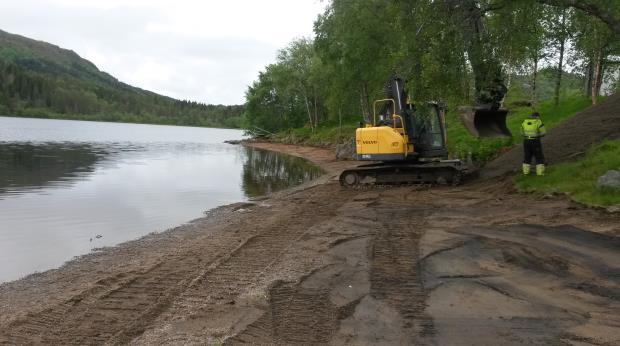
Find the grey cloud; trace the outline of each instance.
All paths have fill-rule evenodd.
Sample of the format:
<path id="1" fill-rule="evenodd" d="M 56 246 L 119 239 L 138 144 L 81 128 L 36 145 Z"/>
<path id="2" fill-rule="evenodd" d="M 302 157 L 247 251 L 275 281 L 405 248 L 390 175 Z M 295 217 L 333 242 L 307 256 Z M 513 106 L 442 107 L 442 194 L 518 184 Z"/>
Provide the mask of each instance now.
<path id="1" fill-rule="evenodd" d="M 0 3 L 0 29 L 29 37 L 46 41 L 74 51 L 97 64 L 99 68 L 130 84 L 172 97 L 210 103 L 234 104 L 243 102 L 243 94 L 264 66 L 274 61 L 278 47 L 260 38 L 219 38 L 221 33 L 186 33 L 164 32 L 149 30 L 153 26 L 170 26 L 164 13 L 154 8 L 128 7 L 96 10 L 76 5 L 51 5 L 45 1 L 29 1 L 31 6 L 26 6 L 21 2 Z M 150 75 L 143 70 L 149 63 L 166 69 Z"/>

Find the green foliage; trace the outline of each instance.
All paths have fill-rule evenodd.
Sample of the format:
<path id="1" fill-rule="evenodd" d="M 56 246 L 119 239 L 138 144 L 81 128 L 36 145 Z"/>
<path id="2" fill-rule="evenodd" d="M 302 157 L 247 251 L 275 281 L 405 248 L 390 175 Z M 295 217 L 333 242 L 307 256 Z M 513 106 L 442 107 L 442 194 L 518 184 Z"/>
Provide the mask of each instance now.
<path id="1" fill-rule="evenodd" d="M 245 126 L 256 126 L 274 132 L 300 127 L 319 130 L 321 123 L 350 123 L 371 114 L 373 100 L 383 98 L 384 83 L 394 72 L 408 81 L 409 94 L 416 101 L 445 101 L 453 110 L 459 105 L 467 105 L 484 95 L 501 94 L 495 79 L 502 78 L 511 87 L 506 101 L 509 105 L 513 102 L 537 104 L 539 100 L 545 100 L 559 90 L 561 98 L 569 99 L 589 92 L 587 85 L 593 74 L 593 51 L 601 52 L 601 44 L 608 43 L 600 60 L 602 64 L 613 65 L 607 57 L 619 54 L 607 22 L 603 21 L 606 13 L 616 17 L 620 10 L 620 4 L 593 0 L 594 7 L 582 6 L 571 1 L 549 0 L 446 0 L 442 1 L 424 0 L 330 0 L 326 9 L 315 21 L 315 38 L 297 40 L 281 51 L 276 62 L 265 69 L 246 94 Z M 556 66 L 558 37 L 568 39 L 568 73 L 564 72 L 560 82 Z M 488 157 L 497 147 L 508 143 L 483 142 L 476 146 L 481 157 Z M 567 25 L 557 26 L 559 15 L 566 14 Z"/>
<path id="2" fill-rule="evenodd" d="M 506 98 L 505 103 L 508 108 L 512 108 L 516 104 L 530 103 L 532 95 L 532 76 L 527 73 L 522 75 L 513 75 L 512 80 L 511 87 L 508 92 Z M 583 75 L 572 73 L 564 73 L 562 79 L 562 85 L 560 91 L 560 100 L 563 101 L 571 102 L 570 98 L 585 96 L 584 89 L 584 80 Z M 536 84 L 536 100 L 546 100 L 551 99 L 554 95 L 556 72 L 556 68 L 546 67 L 538 72 Z"/>
<path id="3" fill-rule="evenodd" d="M 565 8 L 570 7 L 588 16 L 602 21 L 609 29 L 617 34 L 620 34 L 620 5 L 617 1 L 603 0 L 590 0 L 586 1 L 564 0 L 536 0 L 537 2 L 557 7 Z"/>
<path id="4" fill-rule="evenodd" d="M 583 159 L 550 167 L 546 175 L 542 177 L 536 176 L 520 176 L 515 179 L 515 184 L 520 191 L 527 192 L 550 193 L 564 193 L 570 196 L 574 200 L 585 204 L 597 206 L 607 206 L 620 204 L 620 190 L 601 190 L 596 187 L 597 179 L 611 169 L 620 169 L 620 141 L 607 141 L 589 150 Z"/>
<path id="5" fill-rule="evenodd" d="M 288 129 L 277 133 L 274 139 L 279 142 L 290 144 L 306 145 L 322 147 L 333 147 L 337 144 L 345 142 L 354 138 L 356 128 L 360 125 L 357 123 L 348 123 L 343 125 L 341 129 L 338 125 L 328 124 L 323 124 L 313 131 L 307 127 Z"/>
<path id="6" fill-rule="evenodd" d="M 218 127 L 241 127 L 244 106 L 209 105 L 193 102 L 176 100 L 121 83 L 109 75 L 98 70 L 95 65 L 81 58 L 73 52 L 42 42 L 32 40 L 0 31 L 0 114 L 17 116 L 85 120 Z"/>
<path id="7" fill-rule="evenodd" d="M 265 70 L 259 74 L 259 79 L 253 83 L 246 93 L 246 125 L 250 127 L 259 127 L 274 133 L 285 128 L 298 127 L 308 123 L 311 128 L 315 126 L 322 112 L 321 100 L 319 95 L 321 87 L 316 83 L 317 77 L 315 71 L 320 71 L 320 61 L 315 57 L 312 43 L 304 38 L 291 43 L 288 47 L 280 51 L 278 55 L 277 63 L 269 65 Z"/>
<path id="8" fill-rule="evenodd" d="M 329 68 L 328 85 L 322 86 L 328 91 L 328 95 L 333 94 L 337 99 L 330 100 L 330 112 L 335 115 L 344 105 L 345 109 L 360 109 L 356 113 L 369 114 L 372 100 L 381 97 L 383 93 L 383 84 L 387 78 L 394 70 L 396 60 L 400 55 L 400 40 L 395 34 L 398 30 L 394 15 L 394 6 L 389 2 L 382 0 L 365 0 L 361 1 L 333 0 L 328 6 L 324 14 L 319 16 L 315 24 L 315 47 L 318 55 Z M 353 104 L 359 105 L 353 108 Z"/>
<path id="9" fill-rule="evenodd" d="M 361 114 L 369 114 L 371 101 L 382 96 L 383 84 L 391 72 L 394 51 L 390 50 L 388 42 L 393 31 L 391 27 L 393 20 L 385 10 L 385 0 L 367 0 L 358 2 L 354 1 L 333 1 L 323 15 L 319 16 L 315 25 L 316 40 L 302 39 L 294 41 L 287 47 L 280 51 L 276 63 L 266 67 L 246 93 L 246 125 L 250 127 L 254 126 L 275 132 L 297 127 L 308 127 L 311 132 L 324 122 L 333 123 L 359 121 Z"/>

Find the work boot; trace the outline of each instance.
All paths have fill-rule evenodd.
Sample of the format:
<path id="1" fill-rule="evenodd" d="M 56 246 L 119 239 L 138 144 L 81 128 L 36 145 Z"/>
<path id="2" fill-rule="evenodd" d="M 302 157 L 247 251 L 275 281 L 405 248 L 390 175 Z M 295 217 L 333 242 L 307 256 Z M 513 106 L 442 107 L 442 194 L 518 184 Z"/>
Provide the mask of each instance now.
<path id="1" fill-rule="evenodd" d="M 524 163 L 522 166 L 523 175 L 529 175 L 531 170 L 531 165 L 529 164 Z"/>
<path id="2" fill-rule="evenodd" d="M 536 174 L 539 176 L 544 176 L 545 174 L 545 165 L 543 164 L 537 164 L 536 167 Z"/>

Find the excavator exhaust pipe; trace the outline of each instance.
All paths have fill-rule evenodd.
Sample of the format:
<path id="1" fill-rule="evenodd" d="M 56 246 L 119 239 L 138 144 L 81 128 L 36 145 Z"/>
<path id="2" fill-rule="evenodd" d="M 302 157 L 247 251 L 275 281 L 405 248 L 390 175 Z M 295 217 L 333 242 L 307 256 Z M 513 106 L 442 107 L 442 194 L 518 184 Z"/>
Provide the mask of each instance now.
<path id="1" fill-rule="evenodd" d="M 508 110 L 501 108 L 495 109 L 484 107 L 461 107 L 459 109 L 461 121 L 469 132 L 476 137 L 494 138 L 501 137 L 511 137 L 511 134 L 506 125 L 506 119 Z"/>

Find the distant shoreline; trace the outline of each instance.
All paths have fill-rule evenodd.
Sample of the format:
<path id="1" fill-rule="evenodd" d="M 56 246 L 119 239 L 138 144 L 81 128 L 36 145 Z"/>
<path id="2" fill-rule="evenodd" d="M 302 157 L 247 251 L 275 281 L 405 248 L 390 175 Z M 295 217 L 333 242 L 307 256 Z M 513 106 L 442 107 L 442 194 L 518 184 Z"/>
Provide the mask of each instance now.
<path id="1" fill-rule="evenodd" d="M 188 125 L 183 124 L 163 123 L 137 122 L 130 122 L 109 120 L 91 119 L 77 118 L 69 116 L 66 117 L 62 116 L 54 117 L 30 115 L 0 115 L 0 117 L 13 118 L 37 119 L 58 120 L 80 121 L 93 122 L 114 123 L 131 124 L 152 125 L 171 126 L 188 127 L 207 128 L 222 129 L 243 130 L 243 128 L 234 127 L 212 126 Z"/>

